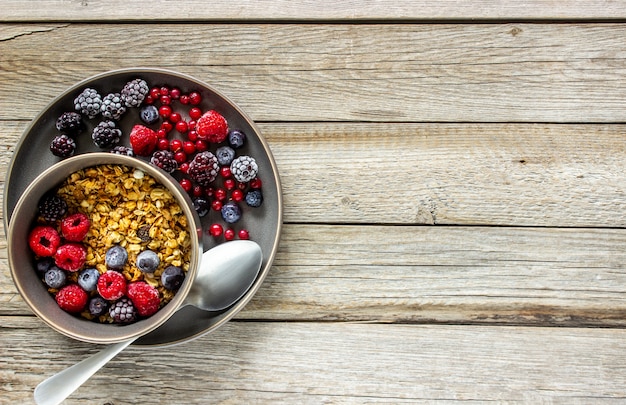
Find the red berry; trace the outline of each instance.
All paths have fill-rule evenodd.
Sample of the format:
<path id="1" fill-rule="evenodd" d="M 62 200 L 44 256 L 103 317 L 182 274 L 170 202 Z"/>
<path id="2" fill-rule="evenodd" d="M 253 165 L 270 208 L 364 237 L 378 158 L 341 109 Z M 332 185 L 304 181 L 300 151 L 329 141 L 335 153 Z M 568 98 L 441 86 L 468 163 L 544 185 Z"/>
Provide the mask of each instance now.
<path id="1" fill-rule="evenodd" d="M 160 89 L 157 87 L 155 87 L 151 89 L 149 94 L 150 94 L 151 97 L 156 100 L 157 99 L 159 99 L 160 95 Z"/>
<path id="2" fill-rule="evenodd" d="M 204 190 L 202 186 L 197 185 L 193 187 L 192 193 L 194 197 L 200 197 L 204 195 Z"/>
<path id="3" fill-rule="evenodd" d="M 187 139 L 192 142 L 196 142 L 197 140 L 197 132 L 194 130 L 188 130 L 187 135 Z"/>
<path id="4" fill-rule="evenodd" d="M 188 121 L 188 129 L 190 130 L 194 130 L 196 126 L 196 120 L 192 120 L 194 119 Z"/>
<path id="5" fill-rule="evenodd" d="M 246 189 L 247 186 L 246 183 L 239 183 L 238 181 L 237 186 L 237 188 L 242 191 Z"/>
<path id="6" fill-rule="evenodd" d="M 215 223 L 210 226 L 209 231 L 210 235 L 214 236 L 212 237 L 217 237 L 221 236 L 223 232 L 223 227 L 219 224 Z"/>
<path id="7" fill-rule="evenodd" d="M 189 169 L 189 164 L 186 162 L 183 163 L 179 165 L 179 169 L 180 169 L 182 173 L 187 174 Z"/>
<path id="8" fill-rule="evenodd" d="M 189 115 L 191 119 L 195 120 L 199 119 L 202 115 L 202 111 L 201 109 L 197 107 L 194 107 L 189 110 Z"/>
<path id="9" fill-rule="evenodd" d="M 241 229 L 238 233 L 239 238 L 243 240 L 248 240 L 249 238 L 249 232 L 245 229 Z"/>
<path id="10" fill-rule="evenodd" d="M 79 212 L 66 217 L 61 222 L 61 233 L 66 240 L 74 242 L 79 242 L 83 240 L 87 234 L 90 228 L 91 223 L 89 217 L 83 213 Z"/>
<path id="11" fill-rule="evenodd" d="M 196 130 L 200 139 L 206 139 L 210 142 L 215 143 L 219 143 L 225 140 L 228 134 L 228 125 L 226 119 L 221 114 L 214 110 L 210 110 L 202 115 L 197 121 L 196 126 Z"/>
<path id="12" fill-rule="evenodd" d="M 215 191 L 213 187 L 207 187 L 205 190 L 205 195 L 208 197 L 212 197 L 214 195 L 214 191 Z"/>
<path id="13" fill-rule="evenodd" d="M 181 164 L 186 162 L 187 160 L 187 155 L 184 151 L 180 150 L 174 154 L 174 159 L 177 163 Z"/>
<path id="14" fill-rule="evenodd" d="M 182 149 L 187 155 L 191 155 L 196 152 L 196 146 L 194 142 L 188 141 L 184 141 L 182 145 Z"/>
<path id="15" fill-rule="evenodd" d="M 176 123 L 175 127 L 178 132 L 182 134 L 187 132 L 188 130 L 188 126 L 187 122 L 181 120 L 181 121 L 176 122 Z"/>
<path id="16" fill-rule="evenodd" d="M 149 128 L 142 125 L 135 125 L 132 129 L 130 135 L 130 143 L 134 153 L 139 156 L 148 156 L 152 153 L 155 148 L 157 144 L 157 133 L 153 130 Z"/>
<path id="17" fill-rule="evenodd" d="M 172 132 L 170 131 L 174 128 L 173 127 L 172 123 L 168 121 L 163 121 L 165 122 L 162 122 L 160 129 L 162 129 L 167 133 Z"/>
<path id="18" fill-rule="evenodd" d="M 87 256 L 87 250 L 83 244 L 71 242 L 60 246 L 57 250 L 54 256 L 55 264 L 60 268 L 72 272 L 77 271 L 83 267 Z"/>
<path id="19" fill-rule="evenodd" d="M 203 152 L 207 150 L 208 150 L 208 145 L 205 141 L 201 140 L 197 140 L 195 143 L 196 149 L 199 152 Z"/>
<path id="20" fill-rule="evenodd" d="M 224 181 L 224 187 L 228 190 L 233 190 L 236 186 L 235 180 L 231 178 L 229 178 Z"/>
<path id="21" fill-rule="evenodd" d="M 171 103 L 171 97 L 168 95 L 162 95 L 159 100 L 161 103 L 161 104 L 165 106 L 169 106 Z"/>
<path id="22" fill-rule="evenodd" d="M 226 179 L 231 177 L 233 175 L 229 166 L 222 166 L 220 169 L 220 173 L 222 177 Z"/>
<path id="23" fill-rule="evenodd" d="M 255 178 L 249 182 L 250 187 L 254 189 L 258 189 L 262 188 L 262 182 L 258 177 L 256 178 Z"/>
<path id="24" fill-rule="evenodd" d="M 180 98 L 181 92 L 178 88 L 175 87 L 171 89 L 169 94 L 170 96 L 173 100 L 176 100 Z"/>
<path id="25" fill-rule="evenodd" d="M 244 199 L 244 195 L 243 191 L 239 189 L 236 189 L 232 191 L 231 196 L 232 200 L 238 202 L 242 201 Z"/>
<path id="26" fill-rule="evenodd" d="M 188 179 L 181 179 L 179 183 L 180 183 L 181 187 L 187 192 L 189 192 L 192 188 L 192 182 Z"/>
<path id="27" fill-rule="evenodd" d="M 120 298 L 126 294 L 127 288 L 127 283 L 125 277 L 119 272 L 112 270 L 108 270 L 99 277 L 97 284 L 97 290 L 100 295 L 103 298 L 107 300 L 115 300 Z"/>
<path id="28" fill-rule="evenodd" d="M 165 96 L 169 95 L 170 90 L 169 89 L 167 86 L 163 86 L 159 89 L 159 93 L 161 96 Z"/>
<path id="29" fill-rule="evenodd" d="M 181 150 L 182 150 L 182 146 L 183 144 L 181 140 L 179 139 L 173 139 L 170 143 L 170 150 L 173 152 L 177 152 Z"/>
<path id="30" fill-rule="evenodd" d="M 224 231 L 224 238 L 228 241 L 230 241 L 234 239 L 235 237 L 235 233 L 233 229 L 231 228 L 229 228 Z"/>
<path id="31" fill-rule="evenodd" d="M 213 210 L 216 211 L 221 211 L 222 207 L 223 207 L 223 203 L 222 202 L 218 200 L 213 200 L 211 204 Z"/>
<path id="32" fill-rule="evenodd" d="M 179 100 L 181 104 L 185 105 L 189 104 L 190 100 L 189 101 L 189 96 L 185 94 L 182 94 L 179 99 Z"/>
<path id="33" fill-rule="evenodd" d="M 182 117 L 180 113 L 176 112 L 172 112 L 169 118 L 171 122 L 176 123 L 180 121 L 181 121 Z"/>
<path id="34" fill-rule="evenodd" d="M 198 105 L 201 103 L 202 99 L 201 95 L 197 92 L 193 92 L 189 94 L 189 100 L 190 104 L 194 105 Z"/>
<path id="35" fill-rule="evenodd" d="M 60 289 L 55 297 L 55 299 L 60 308 L 71 313 L 79 313 L 86 307 L 88 300 L 88 294 L 77 284 L 69 284 Z"/>
<path id="36" fill-rule="evenodd" d="M 157 138 L 161 139 L 162 138 L 166 138 L 167 136 L 167 131 L 164 129 L 159 129 L 157 132 Z"/>
<path id="37" fill-rule="evenodd" d="M 152 315 L 158 311 L 160 303 L 160 299 L 158 290 L 142 280 L 137 282 L 134 282 L 128 285 L 127 290 L 127 294 L 140 316 L 148 316 Z"/>
<path id="38" fill-rule="evenodd" d="M 154 104 L 154 100 L 156 100 L 149 94 L 145 97 L 144 102 L 149 105 L 150 105 Z"/>
<path id="39" fill-rule="evenodd" d="M 170 146 L 170 143 L 168 139 L 166 138 L 160 138 L 158 139 L 157 148 L 160 150 L 168 150 Z"/>
<path id="40" fill-rule="evenodd" d="M 61 239 L 56 229 L 50 226 L 37 226 L 29 233 L 28 242 L 31 249 L 36 255 L 46 257 L 53 256 L 56 252 L 61 243 Z"/>
<path id="41" fill-rule="evenodd" d="M 226 190 L 222 188 L 219 188 L 215 190 L 215 198 L 220 201 L 222 201 L 226 200 L 227 196 L 227 194 Z"/>
<path id="42" fill-rule="evenodd" d="M 167 105 L 164 105 L 159 108 L 159 115 L 164 118 L 168 118 L 172 112 L 172 111 L 171 107 Z"/>

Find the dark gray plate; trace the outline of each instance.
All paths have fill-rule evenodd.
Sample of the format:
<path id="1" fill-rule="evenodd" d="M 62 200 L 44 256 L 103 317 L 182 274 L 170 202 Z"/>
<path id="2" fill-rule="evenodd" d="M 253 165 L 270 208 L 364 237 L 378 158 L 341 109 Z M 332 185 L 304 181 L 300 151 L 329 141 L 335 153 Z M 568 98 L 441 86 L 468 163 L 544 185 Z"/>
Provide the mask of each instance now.
<path id="1" fill-rule="evenodd" d="M 258 278 L 244 297 L 228 309 L 218 312 L 205 312 L 190 306 L 183 308 L 158 329 L 136 341 L 134 345 L 166 345 L 182 343 L 210 332 L 226 322 L 238 313 L 252 298 L 268 273 L 277 250 L 282 224 L 282 196 L 278 171 L 269 147 L 250 118 L 231 101 L 208 85 L 189 76 L 168 70 L 144 68 L 134 68 L 107 72 L 90 78 L 76 84 L 52 101 L 31 123 L 18 143 L 7 173 L 4 194 L 4 225 L 6 230 L 16 203 L 30 182 L 45 169 L 59 161 L 49 150 L 50 142 L 58 132 L 55 127 L 56 119 L 64 112 L 73 110 L 73 100 L 86 87 L 95 88 L 103 96 L 111 92 L 119 92 L 125 83 L 136 78 L 143 78 L 151 86 L 166 85 L 179 88 L 183 92 L 200 91 L 203 100 L 199 107 L 204 111 L 215 108 L 227 119 L 230 128 L 242 130 L 248 136 L 245 146 L 237 151 L 237 155 L 248 155 L 254 157 L 259 167 L 259 177 L 262 181 L 264 201 L 261 207 L 252 209 L 242 204 L 244 211 L 243 219 L 236 224 L 236 229 L 246 228 L 250 231 L 251 238 L 261 246 L 264 258 Z M 99 121 L 99 117 L 92 120 L 85 120 L 87 128 L 77 139 L 77 154 L 101 151 L 91 140 L 91 130 Z M 138 109 L 132 108 L 127 111 L 119 123 L 124 135 L 121 144 L 129 146 L 128 135 L 133 125 L 140 122 Z M 212 222 L 222 222 L 219 213 L 212 211 L 201 220 L 206 231 Z M 205 251 L 222 240 L 216 240 L 205 232 L 203 242 Z M 170 140 L 177 136 L 177 132 L 171 131 Z M 179 104 L 175 103 L 174 109 L 182 112 Z M 213 145 L 210 150 L 216 150 Z"/>

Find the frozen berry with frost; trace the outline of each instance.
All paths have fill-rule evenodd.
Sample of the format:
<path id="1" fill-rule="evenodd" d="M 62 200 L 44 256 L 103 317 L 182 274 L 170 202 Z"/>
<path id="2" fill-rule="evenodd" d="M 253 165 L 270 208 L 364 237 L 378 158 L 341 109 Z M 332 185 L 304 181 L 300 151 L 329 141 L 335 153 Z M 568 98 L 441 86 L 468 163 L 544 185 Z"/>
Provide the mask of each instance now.
<path id="1" fill-rule="evenodd" d="M 80 212 L 64 217 L 61 223 L 61 234 L 67 241 L 78 242 L 82 241 L 86 236 L 89 231 L 91 224 L 89 217 L 85 214 Z"/>
<path id="2" fill-rule="evenodd" d="M 55 264 L 62 269 L 72 272 L 79 271 L 85 263 L 87 255 L 87 250 L 83 244 L 72 242 L 70 242 L 59 246 L 54 256 Z"/>
<path id="3" fill-rule="evenodd" d="M 242 183 L 246 183 L 250 181 L 256 177 L 258 173 L 258 166 L 254 158 L 247 156 L 240 156 L 233 160 L 230 167 L 232 174 L 236 180 Z"/>
<path id="4" fill-rule="evenodd" d="M 195 129 L 201 139 L 205 139 L 213 143 L 219 143 L 225 140 L 228 135 L 228 125 L 226 119 L 218 112 L 214 110 L 210 110 L 205 113 L 197 120 Z"/>
<path id="5" fill-rule="evenodd" d="M 61 239 L 56 229 L 50 226 L 37 226 L 31 230 L 28 238 L 28 242 L 31 249 L 36 255 L 44 257 L 54 256 L 61 243 Z"/>
<path id="6" fill-rule="evenodd" d="M 229 166 L 233 160 L 235 156 L 235 150 L 228 146 L 223 146 L 216 149 L 216 156 L 218 160 L 218 163 L 223 166 Z"/>
<path id="7" fill-rule="evenodd" d="M 91 119 L 97 116 L 101 111 L 102 102 L 102 98 L 100 94 L 94 89 L 90 88 L 86 88 L 75 98 L 74 103 L 75 110 Z"/>
<path id="8" fill-rule="evenodd" d="M 47 286 L 51 288 L 58 289 L 65 285 L 67 278 L 66 272 L 58 267 L 53 265 L 48 269 L 44 275 L 44 281 Z"/>
<path id="9" fill-rule="evenodd" d="M 154 152 L 151 158 L 151 163 L 156 166 L 169 173 L 174 172 L 178 167 L 178 163 L 175 158 L 174 153 L 168 150 L 158 150 Z"/>
<path id="10" fill-rule="evenodd" d="M 131 323 L 135 321 L 137 316 L 135 307 L 133 305 L 131 299 L 124 297 L 114 303 L 109 309 L 109 314 L 115 323 L 119 323 L 126 324 Z"/>
<path id="11" fill-rule="evenodd" d="M 247 192 L 245 198 L 246 203 L 248 206 L 256 208 L 261 206 L 263 201 L 263 196 L 261 191 L 262 190 L 254 189 Z"/>
<path id="12" fill-rule="evenodd" d="M 132 149 L 128 147 L 120 145 L 113 147 L 110 152 L 110 153 L 132 157 L 134 157 L 134 154 Z"/>
<path id="13" fill-rule="evenodd" d="M 144 250 L 138 254 L 136 260 L 136 264 L 137 268 L 144 273 L 153 273 L 158 267 L 160 263 L 160 260 L 158 256 L 154 251 L 150 250 Z"/>
<path id="14" fill-rule="evenodd" d="M 177 290 L 182 284 L 185 278 L 184 272 L 181 268 L 176 266 L 170 265 L 163 270 L 161 277 L 161 283 L 163 287 L 169 290 Z"/>
<path id="15" fill-rule="evenodd" d="M 65 158 L 72 156 L 74 154 L 76 147 L 76 143 L 74 139 L 65 134 L 61 134 L 56 136 L 55 136 L 50 145 L 50 149 L 53 154 L 58 157 Z"/>
<path id="16" fill-rule="evenodd" d="M 123 274 L 113 270 L 109 270 L 99 276 L 96 287 L 98 294 L 107 300 L 116 300 L 126 295 L 127 287 L 127 283 Z"/>
<path id="17" fill-rule="evenodd" d="M 149 105 L 142 107 L 140 111 L 140 118 L 144 123 L 149 125 L 152 124 L 156 123 L 159 119 L 160 118 L 159 111 L 154 105 Z"/>
<path id="18" fill-rule="evenodd" d="M 217 176 L 219 169 L 219 165 L 216 157 L 209 151 L 205 151 L 195 155 L 189 164 L 188 175 L 198 184 L 202 186 L 207 186 L 213 182 Z"/>
<path id="19" fill-rule="evenodd" d="M 82 120 L 82 116 L 78 113 L 74 112 L 65 112 L 58 118 L 56 122 L 56 126 L 57 130 L 68 135 L 69 136 L 74 137 L 84 130 L 85 126 Z"/>
<path id="20" fill-rule="evenodd" d="M 55 222 L 61 219 L 67 213 L 68 207 L 66 201 L 62 198 L 55 194 L 46 194 L 39 202 L 38 207 L 39 215 L 43 217 L 46 221 L 51 222 Z"/>
<path id="21" fill-rule="evenodd" d="M 122 101 L 123 101 L 126 107 L 137 107 L 141 105 L 145 98 L 148 94 L 150 90 L 148 85 L 146 81 L 142 79 L 138 78 L 126 83 L 120 93 Z"/>
<path id="22" fill-rule="evenodd" d="M 115 120 L 119 120 L 126 111 L 126 107 L 124 103 L 121 98 L 120 93 L 109 93 L 102 99 L 101 113 L 104 118 Z"/>
<path id="23" fill-rule="evenodd" d="M 140 316 L 148 316 L 152 315 L 158 311 L 160 303 L 160 296 L 158 290 L 147 283 L 139 280 L 138 282 L 134 282 L 128 285 L 127 294 L 134 306 Z"/>
<path id="24" fill-rule="evenodd" d="M 93 130 L 92 135 L 92 139 L 95 145 L 101 148 L 110 148 L 118 144 L 122 135 L 122 131 L 117 127 L 114 121 L 110 120 L 106 120 L 99 123 Z"/>
<path id="25" fill-rule="evenodd" d="M 228 142 L 230 146 L 234 149 L 238 149 L 242 147 L 245 143 L 246 137 L 245 133 L 239 130 L 233 130 L 228 133 Z"/>
<path id="26" fill-rule="evenodd" d="M 102 315 L 106 313 L 109 307 L 109 302 L 101 297 L 99 296 L 95 296 L 89 301 L 89 305 L 88 307 L 90 314 L 94 316 L 98 316 Z"/>
<path id="27" fill-rule="evenodd" d="M 221 213 L 223 218 L 226 223 L 232 224 L 237 222 L 241 219 L 242 213 L 241 209 L 237 203 L 230 201 L 222 206 Z"/>
<path id="28" fill-rule="evenodd" d="M 89 268 L 82 270 L 79 274 L 77 281 L 81 288 L 88 292 L 95 291 L 97 287 L 97 283 L 100 276 L 100 274 L 97 269 L 93 268 Z"/>
<path id="29" fill-rule="evenodd" d="M 115 270 L 122 270 L 128 259 L 128 254 L 125 248 L 119 245 L 115 245 L 109 248 L 105 254 L 105 264 L 108 269 Z"/>
<path id="30" fill-rule="evenodd" d="M 138 124 L 133 127 L 130 134 L 130 143 L 134 153 L 139 156 L 149 156 L 153 152 L 156 147 L 158 140 L 157 133 L 153 130 L 147 127 Z"/>
<path id="31" fill-rule="evenodd" d="M 88 295 L 78 284 L 69 284 L 59 290 L 55 297 L 57 303 L 61 309 L 71 313 L 79 313 L 86 307 L 88 300 Z"/>

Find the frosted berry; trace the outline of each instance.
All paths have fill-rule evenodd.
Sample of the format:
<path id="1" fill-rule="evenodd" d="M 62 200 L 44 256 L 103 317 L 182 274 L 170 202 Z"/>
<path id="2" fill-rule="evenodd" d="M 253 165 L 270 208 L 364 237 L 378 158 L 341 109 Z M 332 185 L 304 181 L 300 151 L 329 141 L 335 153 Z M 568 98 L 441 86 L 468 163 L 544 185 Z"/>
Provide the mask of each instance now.
<path id="1" fill-rule="evenodd" d="M 263 201 L 263 196 L 261 191 L 257 189 L 254 189 L 247 192 L 245 198 L 246 204 L 251 207 L 255 208 L 261 206 Z"/>
<path id="2" fill-rule="evenodd" d="M 154 251 L 150 250 L 144 250 L 137 256 L 136 261 L 136 265 L 139 270 L 145 273 L 153 273 L 158 267 L 160 263 L 160 260 L 158 256 Z"/>
<path id="3" fill-rule="evenodd" d="M 57 157 L 66 158 L 71 156 L 74 154 L 76 147 L 76 142 L 72 138 L 65 134 L 61 134 L 56 136 L 51 142 L 50 147 L 51 152 Z"/>
<path id="4" fill-rule="evenodd" d="M 102 98 L 100 94 L 94 89 L 90 88 L 85 88 L 83 92 L 76 97 L 74 101 L 74 106 L 76 111 L 86 116 L 91 119 L 97 116 L 101 111 L 102 102 Z"/>
<path id="5" fill-rule="evenodd" d="M 147 283 L 142 281 L 138 281 L 128 285 L 127 294 L 136 310 L 139 315 L 144 317 L 152 315 L 158 311 L 160 304 L 160 298 L 158 290 Z"/>
<path id="6" fill-rule="evenodd" d="M 67 212 L 68 206 L 64 199 L 55 194 L 46 194 L 40 201 L 38 205 L 39 216 L 40 215 L 47 221 L 51 222 L 55 222 L 61 219 Z"/>
<path id="7" fill-rule="evenodd" d="M 97 284 L 100 274 L 97 269 L 93 268 L 88 268 L 81 271 L 79 274 L 77 281 L 81 288 L 88 292 L 95 291 L 97 286 Z"/>
<path id="8" fill-rule="evenodd" d="M 115 120 L 119 120 L 126 111 L 126 106 L 121 98 L 120 93 L 110 93 L 105 96 L 102 101 L 101 113 L 104 118 Z"/>
<path id="9" fill-rule="evenodd" d="M 77 271 L 82 268 L 86 260 L 87 252 L 85 246 L 79 243 L 70 242 L 59 246 L 54 256 L 55 264 L 62 269 L 72 272 Z"/>
<path id="10" fill-rule="evenodd" d="M 241 156 L 233 160 L 230 167 L 233 175 L 236 180 L 242 183 L 246 183 L 250 181 L 256 177 L 258 173 L 258 166 L 254 158 L 247 156 Z"/>
<path id="11" fill-rule="evenodd" d="M 245 143 L 246 137 L 245 133 L 239 130 L 233 130 L 228 133 L 228 142 L 230 146 L 234 149 L 238 149 L 242 147 Z"/>
<path id="12" fill-rule="evenodd" d="M 109 304 L 106 300 L 99 296 L 91 298 L 89 302 L 88 308 L 91 315 L 95 316 L 99 316 L 105 314 L 109 308 Z"/>
<path id="13" fill-rule="evenodd" d="M 221 211 L 222 217 L 226 223 L 232 224 L 238 222 L 241 218 L 242 213 L 241 209 L 237 203 L 231 201 L 223 205 Z"/>
<path id="14" fill-rule="evenodd" d="M 64 238 L 68 241 L 79 242 L 83 240 L 86 236 L 90 228 L 91 222 L 88 216 L 83 213 L 79 212 L 66 217 L 61 221 L 61 233 Z"/>
<path id="15" fill-rule="evenodd" d="M 50 226 L 37 226 L 31 230 L 28 238 L 28 242 L 31 249 L 36 255 L 44 257 L 54 256 L 61 243 L 61 239 L 56 229 Z"/>
<path id="16" fill-rule="evenodd" d="M 182 284 L 185 278 L 185 274 L 181 268 L 176 266 L 171 265 L 165 268 L 161 276 L 161 283 L 163 287 L 169 290 L 177 290 Z"/>
<path id="17" fill-rule="evenodd" d="M 120 273 L 109 269 L 108 271 L 100 275 L 97 284 L 97 290 L 101 297 L 107 300 L 115 300 L 125 296 L 127 289 L 127 283 L 125 277 Z"/>
<path id="18" fill-rule="evenodd" d="M 137 316 L 136 311 L 130 299 L 126 297 L 124 297 L 117 301 L 109 308 L 109 314 L 115 323 L 119 323 L 126 324 L 131 323 L 135 321 Z"/>
<path id="19" fill-rule="evenodd" d="M 88 300 L 88 295 L 78 284 L 69 284 L 64 287 L 56 294 L 55 299 L 60 308 L 71 313 L 79 313 L 86 307 Z"/>
<path id="20" fill-rule="evenodd" d="M 110 153 L 127 156 L 134 157 L 134 154 L 132 149 L 128 147 L 120 145 L 113 147 L 110 152 Z"/>
<path id="21" fill-rule="evenodd" d="M 214 110 L 210 110 L 205 113 L 197 120 L 195 129 L 197 132 L 199 137 L 213 143 L 219 143 L 225 140 L 228 135 L 228 125 L 226 119 L 218 112 Z"/>
<path id="22" fill-rule="evenodd" d="M 125 84 L 123 88 L 120 93 L 122 101 L 123 101 L 126 107 L 137 107 L 141 105 L 149 91 L 149 87 L 146 81 L 142 79 L 137 78 Z"/>
<path id="23" fill-rule="evenodd" d="M 95 145 L 101 148 L 110 148 L 118 144 L 122 135 L 122 131 L 117 127 L 114 121 L 110 120 L 106 120 L 99 123 L 93 130 L 92 135 L 92 139 Z"/>
<path id="24" fill-rule="evenodd" d="M 235 150 L 228 146 L 221 146 L 223 147 L 219 147 L 216 151 L 216 156 L 218 160 L 218 163 L 223 166 L 229 166 L 233 160 L 235 156 Z"/>
<path id="25" fill-rule="evenodd" d="M 125 248 L 119 245 L 115 245 L 108 249 L 105 255 L 105 263 L 107 268 L 113 270 L 122 270 L 128 259 L 128 254 Z"/>
<path id="26" fill-rule="evenodd" d="M 189 164 L 188 175 L 198 184 L 202 186 L 207 186 L 214 181 L 218 174 L 219 166 L 217 159 L 210 151 L 205 151 L 195 155 Z"/>
<path id="27" fill-rule="evenodd" d="M 68 135 L 69 136 L 74 137 L 84 130 L 84 124 L 82 120 L 82 116 L 78 113 L 74 112 L 65 112 L 58 118 L 56 122 L 56 126 L 57 130 Z"/>
<path id="28" fill-rule="evenodd" d="M 158 109 L 153 105 L 149 105 L 141 108 L 140 113 L 140 119 L 145 123 L 149 125 L 152 124 L 156 123 L 159 119 L 160 118 Z"/>
<path id="29" fill-rule="evenodd" d="M 178 167 L 178 163 L 174 157 L 174 153 L 168 150 L 158 150 L 154 152 L 151 158 L 151 163 L 156 166 L 169 173 L 174 172 Z"/>
<path id="30" fill-rule="evenodd" d="M 47 286 L 51 288 L 58 289 L 65 285 L 67 279 L 66 272 L 56 266 L 52 266 L 45 272 L 44 277 L 44 281 Z"/>

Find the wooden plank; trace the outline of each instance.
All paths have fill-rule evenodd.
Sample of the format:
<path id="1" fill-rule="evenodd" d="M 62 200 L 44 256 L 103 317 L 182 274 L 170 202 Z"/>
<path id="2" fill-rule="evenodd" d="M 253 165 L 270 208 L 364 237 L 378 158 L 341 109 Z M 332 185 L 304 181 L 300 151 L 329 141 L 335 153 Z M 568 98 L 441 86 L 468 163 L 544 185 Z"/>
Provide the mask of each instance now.
<path id="1" fill-rule="evenodd" d="M 626 85 L 622 60 L 626 52 L 626 24 L 515 24 L 458 25 L 432 24 L 355 24 L 341 25 L 243 24 L 136 24 L 99 26 L 96 37 L 90 24 L 59 25 L 55 28 L 38 24 L 3 27 L 13 33 L 0 43 L 0 64 L 7 67 L 0 71 L 0 119 L 30 119 L 65 88 L 91 75 L 113 69 L 147 64 L 182 71 L 210 83 L 230 97 L 257 121 L 476 122 L 626 122 Z"/>
<path id="2" fill-rule="evenodd" d="M 112 361 L 67 400 L 66 404 L 95 403 L 148 403 L 158 397 L 160 403 L 289 403 L 309 404 L 330 403 L 409 403 L 439 401 L 454 403 L 482 402 L 599 404 L 620 403 L 626 399 L 626 330 L 551 328 L 381 325 L 373 324 L 231 322 L 210 335 L 190 343 L 169 348 L 149 349 L 129 348 Z M 2 316 L 0 356 L 0 394 L 5 402 L 30 404 L 34 387 L 44 378 L 84 358 L 97 350 L 96 346 L 71 341 L 56 334 L 29 319 Z"/>
<path id="3" fill-rule="evenodd" d="M 348 321 L 406 323 L 499 324 L 512 325 L 625 327 L 626 323 L 626 254 L 623 248 L 626 242 L 626 230 L 476 227 L 419 227 L 286 225 L 277 257 L 265 282 L 255 297 L 240 315 L 240 319 L 276 321 Z M 30 314 L 11 282 L 5 257 L 0 257 L 0 309 L 5 316 Z"/>
<path id="4" fill-rule="evenodd" d="M 594 227 L 626 227 L 626 141 L 624 125 L 466 124 L 300 123 L 260 124 L 261 131 L 267 139 L 277 162 L 284 190 L 285 222 L 313 223 L 418 224 Z M 26 122 L 0 121 L 0 130 L 4 135 L 0 149 L 0 177 L 4 179 L 15 144 L 25 128 Z"/>
<path id="5" fill-rule="evenodd" d="M 336 2 L 304 0 L 296 3 L 287 0 L 227 1 L 212 1 L 210 8 L 201 0 L 178 2 L 174 8 L 168 0 L 126 2 L 118 0 L 105 1 L 91 0 L 72 1 L 60 0 L 38 0 L 29 2 L 29 7 L 24 7 L 24 3 L 16 0 L 3 0 L 0 21 L 48 21 L 52 20 L 73 21 L 167 21 L 175 20 L 190 21 L 253 21 L 257 20 L 272 21 L 314 21 L 318 20 L 333 21 L 390 20 L 408 21 L 451 20 L 471 21 L 482 20 L 542 20 L 612 20 L 624 18 L 626 8 L 623 1 L 577 0 L 566 0 L 557 2 L 541 0 L 513 1 L 488 1 L 460 2 L 452 0 L 428 1 L 392 0 L 344 1 Z"/>

